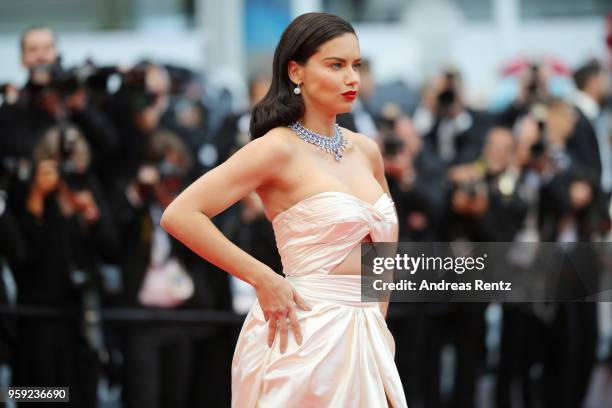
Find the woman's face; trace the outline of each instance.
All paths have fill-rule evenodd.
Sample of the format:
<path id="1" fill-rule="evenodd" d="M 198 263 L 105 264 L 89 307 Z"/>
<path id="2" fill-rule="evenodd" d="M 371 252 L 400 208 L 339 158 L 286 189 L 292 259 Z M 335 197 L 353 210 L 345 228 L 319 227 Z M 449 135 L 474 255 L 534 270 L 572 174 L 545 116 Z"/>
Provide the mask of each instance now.
<path id="1" fill-rule="evenodd" d="M 299 82 L 306 109 L 318 109 L 334 114 L 349 112 L 356 98 L 360 79 L 359 70 L 361 62 L 359 45 L 356 35 L 347 33 L 321 45 L 316 53 L 312 55 L 303 66 L 291 61 L 289 65 L 289 75 L 295 85 Z"/>

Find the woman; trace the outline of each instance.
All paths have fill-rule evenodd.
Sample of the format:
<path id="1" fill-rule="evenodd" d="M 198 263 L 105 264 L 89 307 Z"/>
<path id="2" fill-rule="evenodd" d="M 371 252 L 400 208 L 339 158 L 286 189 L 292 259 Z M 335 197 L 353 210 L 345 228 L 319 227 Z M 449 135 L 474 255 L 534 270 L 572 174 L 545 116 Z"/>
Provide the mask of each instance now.
<path id="1" fill-rule="evenodd" d="M 232 405 L 238 407 L 406 407 L 402 386 L 393 360 L 394 343 L 385 323 L 386 304 L 360 302 L 360 242 L 365 239 L 376 241 L 397 241 L 397 218 L 384 176 L 382 159 L 375 143 L 363 136 L 335 126 L 336 115 L 350 111 L 358 90 L 360 54 L 358 40 L 351 25 L 337 16 L 321 13 L 309 13 L 296 18 L 286 29 L 275 52 L 272 83 L 266 97 L 253 108 L 250 129 L 253 140 L 222 164 L 193 183 L 167 208 L 161 221 L 163 227 L 205 259 L 254 286 L 258 298 L 248 314 L 237 344 L 232 365 Z M 261 197 L 266 216 L 271 220 L 283 265 L 284 278 L 236 247 L 216 229 L 210 219 L 253 190 Z"/>

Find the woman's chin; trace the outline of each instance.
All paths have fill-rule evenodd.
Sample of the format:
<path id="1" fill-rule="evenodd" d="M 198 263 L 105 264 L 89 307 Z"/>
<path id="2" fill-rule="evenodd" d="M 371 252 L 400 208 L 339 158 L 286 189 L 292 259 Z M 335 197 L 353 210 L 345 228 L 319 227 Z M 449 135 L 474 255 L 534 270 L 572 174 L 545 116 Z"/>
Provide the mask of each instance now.
<path id="1" fill-rule="evenodd" d="M 347 102 L 349 103 L 345 103 L 340 106 L 338 106 L 337 113 L 338 114 L 350 113 L 352 111 L 354 102 Z"/>

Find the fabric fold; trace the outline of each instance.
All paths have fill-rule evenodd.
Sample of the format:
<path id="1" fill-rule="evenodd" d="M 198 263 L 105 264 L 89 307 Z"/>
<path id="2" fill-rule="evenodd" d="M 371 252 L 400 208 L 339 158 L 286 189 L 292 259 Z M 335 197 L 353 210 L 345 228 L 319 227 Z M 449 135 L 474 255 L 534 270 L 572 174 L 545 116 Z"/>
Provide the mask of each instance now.
<path id="1" fill-rule="evenodd" d="M 332 407 L 354 408 L 387 407 L 387 399 L 393 408 L 407 407 L 401 381 L 394 362 L 395 344 L 377 302 L 363 302 L 361 296 L 361 275 L 334 275 L 330 273 L 367 234 L 376 242 L 394 241 L 397 223 L 393 201 L 384 193 L 373 205 L 347 193 L 335 192 L 324 192 L 303 200 L 277 216 L 273 221 L 273 225 L 286 279 L 313 308 L 309 311 L 295 309 L 303 337 L 302 345 L 298 345 L 290 331 L 286 353 L 280 353 L 278 332 L 271 349 L 267 345 L 268 326 L 258 301 L 254 303 L 245 320 L 236 347 L 232 364 L 232 406 L 237 408 L 296 407 L 317 408 Z"/>

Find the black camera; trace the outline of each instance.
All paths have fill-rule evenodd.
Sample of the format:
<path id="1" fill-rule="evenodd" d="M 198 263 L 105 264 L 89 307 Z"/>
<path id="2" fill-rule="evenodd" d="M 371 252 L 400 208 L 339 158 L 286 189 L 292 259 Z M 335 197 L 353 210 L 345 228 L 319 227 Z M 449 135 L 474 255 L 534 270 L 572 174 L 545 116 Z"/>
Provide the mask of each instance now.
<path id="1" fill-rule="evenodd" d="M 487 195 L 489 190 L 486 182 L 482 178 L 477 180 L 470 181 L 468 182 L 460 183 L 456 185 L 456 191 L 465 193 L 471 197 L 475 197 L 478 195 Z"/>
<path id="2" fill-rule="evenodd" d="M 77 139 L 76 134 L 71 133 L 69 129 L 65 126 L 61 126 L 59 130 L 60 135 L 59 146 L 60 155 L 59 170 L 61 179 L 63 180 L 71 191 L 82 191 L 88 189 L 87 174 L 83 170 L 78 167 L 74 161 L 75 148 Z"/>
<path id="3" fill-rule="evenodd" d="M 157 163 L 150 163 L 147 165 L 154 167 L 159 176 L 159 181 L 156 182 L 161 184 L 169 191 L 179 191 L 184 185 L 186 173 L 184 169 L 165 159 Z M 155 201 L 155 183 L 148 183 L 139 181 L 137 187 L 139 195 L 143 202 L 150 204 Z"/>
<path id="4" fill-rule="evenodd" d="M 158 95 L 150 91 L 147 86 L 147 76 L 146 69 L 141 67 L 137 67 L 122 74 L 121 79 L 121 85 L 120 94 L 128 109 L 133 112 L 141 112 L 154 104 L 158 97 Z"/>
<path id="5" fill-rule="evenodd" d="M 164 185 L 167 190 L 172 191 L 176 191 L 180 190 L 183 186 L 186 174 L 185 170 L 171 162 L 166 160 L 162 160 L 156 167 L 160 177 L 160 182 Z"/>
<path id="6" fill-rule="evenodd" d="M 548 112 L 546 108 L 543 104 L 534 104 L 531 109 L 531 113 L 535 119 L 537 124 L 537 137 L 535 142 L 530 149 L 530 155 L 532 160 L 536 161 L 545 157 L 548 149 L 548 145 L 546 123 Z"/>
<path id="7" fill-rule="evenodd" d="M 459 101 L 459 75 L 458 71 L 451 69 L 443 71 L 443 79 L 441 87 L 436 96 L 434 113 L 440 118 L 449 116 L 452 112 L 454 106 L 456 106 Z"/>
<path id="8" fill-rule="evenodd" d="M 399 154 L 402 150 L 404 146 L 404 142 L 393 132 L 388 130 L 386 131 L 382 131 L 383 143 L 383 155 L 386 157 L 393 157 Z"/>
<path id="9" fill-rule="evenodd" d="M 530 104 L 538 101 L 540 97 L 539 92 L 541 87 L 540 74 L 540 66 L 536 63 L 532 63 L 529 68 L 529 74 L 526 87 L 527 95 L 527 100 Z"/>
<path id="10" fill-rule="evenodd" d="M 29 76 L 29 90 L 36 95 L 46 90 L 56 92 L 63 98 L 73 95 L 82 85 L 81 80 L 78 74 L 78 70 L 75 68 L 67 70 L 63 68 L 59 62 L 52 64 L 47 64 L 37 65 L 31 68 Z"/>
<path id="11" fill-rule="evenodd" d="M 530 154 L 533 159 L 537 159 L 541 158 L 546 154 L 547 148 L 547 140 L 545 134 L 545 123 L 541 120 L 537 122 L 538 126 L 538 134 L 536 142 L 530 147 Z"/>
<path id="12" fill-rule="evenodd" d="M 382 152 L 383 156 L 389 158 L 398 155 L 402 150 L 404 146 L 404 143 L 402 139 L 398 137 L 394 130 L 396 120 L 400 117 L 401 112 L 395 104 L 388 104 L 383 107 L 383 113 L 376 118 L 376 125 L 380 133 L 382 141 Z"/>
<path id="13" fill-rule="evenodd" d="M 457 86 L 456 82 L 457 74 L 455 71 L 448 71 L 444 73 L 445 81 L 445 85 L 442 91 L 438 94 L 437 98 L 437 102 L 439 109 L 441 113 L 447 113 L 457 100 L 457 92 L 456 88 Z"/>

